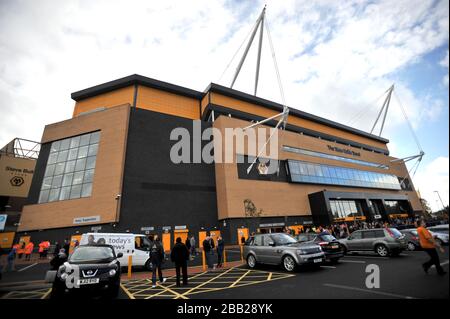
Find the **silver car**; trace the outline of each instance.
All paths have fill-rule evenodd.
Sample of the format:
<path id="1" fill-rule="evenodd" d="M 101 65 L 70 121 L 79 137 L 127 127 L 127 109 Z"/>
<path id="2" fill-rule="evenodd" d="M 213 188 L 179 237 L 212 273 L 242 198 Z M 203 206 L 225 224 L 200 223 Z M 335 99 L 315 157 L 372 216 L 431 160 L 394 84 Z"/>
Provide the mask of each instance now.
<path id="1" fill-rule="evenodd" d="M 344 247 L 344 252 L 357 251 L 375 251 L 379 256 L 384 257 L 389 255 L 396 256 L 400 254 L 403 251 L 407 249 L 407 241 L 405 235 L 403 234 L 395 228 L 382 228 L 378 229 L 371 229 L 354 231 L 348 238 L 339 240 Z"/>
<path id="2" fill-rule="evenodd" d="M 249 268 L 255 268 L 258 263 L 261 264 L 282 265 L 286 271 L 291 272 L 295 270 L 297 265 L 310 264 L 319 265 L 323 263 L 325 259 L 325 255 L 320 246 L 315 244 L 309 243 L 303 244 L 298 242 L 296 239 L 289 235 L 282 233 L 271 233 L 269 234 L 257 234 L 249 238 L 245 244 L 243 253 Z"/>
<path id="3" fill-rule="evenodd" d="M 427 228 L 435 239 L 441 246 L 444 245 L 448 245 L 449 243 L 449 229 L 448 224 L 444 225 L 440 225 L 429 227 Z"/>

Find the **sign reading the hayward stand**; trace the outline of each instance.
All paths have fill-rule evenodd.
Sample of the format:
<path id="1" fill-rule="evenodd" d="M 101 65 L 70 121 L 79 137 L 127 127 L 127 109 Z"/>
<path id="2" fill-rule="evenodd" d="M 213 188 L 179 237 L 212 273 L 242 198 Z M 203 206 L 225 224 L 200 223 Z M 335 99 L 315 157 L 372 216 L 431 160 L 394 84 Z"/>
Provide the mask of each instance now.
<path id="1" fill-rule="evenodd" d="M 328 150 L 332 151 L 346 154 L 356 156 L 360 156 L 362 155 L 358 152 L 353 151 L 348 149 L 340 148 L 335 146 L 327 145 L 328 149 Z"/>
<path id="2" fill-rule="evenodd" d="M 101 218 L 98 214 L 97 216 L 79 217 L 74 218 L 73 220 L 73 224 L 80 224 L 96 222 L 100 222 Z"/>
<path id="3" fill-rule="evenodd" d="M 150 226 L 146 227 L 141 227 L 141 231 L 154 231 L 154 227 L 153 226 Z"/>
<path id="4" fill-rule="evenodd" d="M 175 226 L 174 229 L 177 230 L 183 230 L 187 229 L 187 226 L 185 225 L 181 225 L 179 226 Z"/>
<path id="5" fill-rule="evenodd" d="M 6 214 L 2 214 L 1 216 L 0 214 L 0 231 L 3 231 L 5 227 L 7 216 Z"/>
<path id="6" fill-rule="evenodd" d="M 279 223 L 274 223 L 260 224 L 259 227 L 278 227 L 283 226 L 286 224 L 283 222 Z"/>

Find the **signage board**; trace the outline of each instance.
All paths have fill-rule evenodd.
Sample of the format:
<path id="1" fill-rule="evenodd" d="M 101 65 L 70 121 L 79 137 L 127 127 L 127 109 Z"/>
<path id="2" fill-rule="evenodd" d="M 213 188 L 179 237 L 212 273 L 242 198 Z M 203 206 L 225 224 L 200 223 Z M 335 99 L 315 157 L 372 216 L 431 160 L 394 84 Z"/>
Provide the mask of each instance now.
<path id="1" fill-rule="evenodd" d="M 0 231 L 3 231 L 5 228 L 7 217 L 7 215 L 5 214 L 1 214 L 0 217 Z"/>
<path id="2" fill-rule="evenodd" d="M 83 224 L 87 223 L 100 222 L 101 218 L 99 215 L 95 215 L 97 216 L 78 217 L 74 218 L 73 220 L 73 224 Z"/>
<path id="3" fill-rule="evenodd" d="M 11 156 L 0 155 L 0 196 L 21 197 L 28 197 L 28 194 L 35 167 L 36 160 L 20 158 Z"/>

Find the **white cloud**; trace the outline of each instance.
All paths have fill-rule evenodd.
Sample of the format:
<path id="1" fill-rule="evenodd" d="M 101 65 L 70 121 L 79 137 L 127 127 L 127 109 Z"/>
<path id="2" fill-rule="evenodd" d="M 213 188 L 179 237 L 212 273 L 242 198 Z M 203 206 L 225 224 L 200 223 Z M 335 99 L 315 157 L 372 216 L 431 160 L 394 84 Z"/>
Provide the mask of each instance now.
<path id="1" fill-rule="evenodd" d="M 416 189 L 420 192 L 421 196 L 428 201 L 433 211 L 436 211 L 442 209 L 442 205 L 436 192 L 434 191 L 438 191 L 445 206 L 449 204 L 449 157 L 437 157 L 416 174 L 417 175 L 413 178 Z"/>
<path id="2" fill-rule="evenodd" d="M 445 56 L 439 63 L 442 67 L 447 69 L 447 73 L 445 76 L 444 74 L 443 81 L 442 79 L 444 85 L 447 86 L 449 85 L 449 72 L 448 74 L 449 69 L 449 51 L 448 49 Z"/>
<path id="3" fill-rule="evenodd" d="M 44 125 L 71 117 L 74 103 L 70 98 L 71 92 L 131 74 L 137 73 L 202 91 L 210 82 L 217 82 L 225 67 L 253 24 L 265 2 L 259 1 L 251 4 L 235 1 L 169 1 L 159 2 L 135 1 L 132 6 L 126 1 L 40 1 L 38 6 L 34 1 L 9 1 L 0 2 L 0 135 L 0 146 L 16 136 L 39 140 Z M 406 82 L 396 76 L 397 72 L 412 64 L 421 62 L 421 57 L 448 41 L 448 1 L 411 0 L 365 2 L 361 1 L 268 1 L 267 15 L 283 82 L 288 105 L 345 123 L 354 118 L 353 125 L 364 130 L 370 129 L 382 102 L 370 103 L 393 83 L 415 127 L 420 127 L 420 122 L 439 118 L 444 104 L 432 96 L 419 96 L 413 92 Z M 264 38 L 259 95 L 265 98 L 281 101 L 267 40 Z M 236 83 L 235 89 L 253 92 L 254 71 L 256 62 L 254 45 Z M 393 100 L 385 135 L 391 137 L 405 129 L 403 116 Z M 238 57 L 226 73 L 221 83 L 229 85 Z"/>

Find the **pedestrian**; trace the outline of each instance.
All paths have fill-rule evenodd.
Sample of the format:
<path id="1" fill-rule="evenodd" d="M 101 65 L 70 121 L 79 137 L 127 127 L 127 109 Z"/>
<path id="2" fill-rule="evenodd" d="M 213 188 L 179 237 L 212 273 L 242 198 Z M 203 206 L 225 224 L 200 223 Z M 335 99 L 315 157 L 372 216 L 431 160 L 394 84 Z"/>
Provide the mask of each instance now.
<path id="1" fill-rule="evenodd" d="M 422 264 L 422 267 L 427 274 L 432 265 L 435 265 L 438 275 L 445 275 L 446 273 L 441 266 L 439 256 L 436 247 L 440 248 L 441 252 L 443 252 L 442 247 L 438 246 L 432 235 L 426 227 L 426 223 L 422 220 L 418 225 L 417 231 L 419 238 L 420 245 L 425 252 L 430 256 L 430 260 Z"/>
<path id="2" fill-rule="evenodd" d="M 5 272 L 8 271 L 15 271 L 14 261 L 15 261 L 16 252 L 16 248 L 14 246 L 9 253 L 7 257 L 7 267 Z"/>
<path id="3" fill-rule="evenodd" d="M 162 245 L 157 235 L 155 235 L 152 239 L 150 235 L 151 240 L 150 249 L 150 258 L 152 266 L 152 288 L 156 288 L 156 277 L 158 271 L 158 275 L 160 283 L 163 283 L 167 280 L 163 276 L 161 267 L 164 259 L 164 250 Z"/>
<path id="4" fill-rule="evenodd" d="M 29 260 L 31 260 L 31 256 L 34 248 L 34 243 L 30 241 L 30 243 L 29 241 L 25 248 L 25 260 L 31 261 Z"/>
<path id="5" fill-rule="evenodd" d="M 185 245 L 188 250 L 190 256 L 191 250 L 191 245 L 189 236 L 188 235 L 185 241 Z M 191 259 L 190 257 L 189 255 L 189 259 Z"/>
<path id="6" fill-rule="evenodd" d="M 202 244 L 203 244 L 203 249 L 205 254 L 206 262 L 209 270 L 210 269 L 215 269 L 215 267 L 212 260 L 213 254 L 212 256 L 213 250 L 213 248 L 211 244 L 211 237 L 207 236 L 204 240 Z"/>
<path id="7" fill-rule="evenodd" d="M 65 250 L 65 254 L 68 256 L 69 256 L 70 250 L 70 241 L 66 238 L 64 241 L 63 249 Z"/>
<path id="8" fill-rule="evenodd" d="M 246 241 L 245 235 L 244 237 L 243 235 L 240 239 L 241 245 L 244 245 Z"/>
<path id="9" fill-rule="evenodd" d="M 55 244 L 54 248 L 53 255 L 56 256 L 59 254 L 61 248 L 61 244 L 60 246 L 59 242 L 56 241 Z"/>
<path id="10" fill-rule="evenodd" d="M 196 241 L 194 235 L 192 235 L 190 239 L 191 255 L 191 256 L 195 256 L 197 255 L 196 246 Z"/>
<path id="11" fill-rule="evenodd" d="M 20 245 L 18 250 L 17 251 L 18 259 L 21 259 L 25 251 L 25 247 L 26 243 L 23 241 L 19 243 L 21 244 Z"/>
<path id="12" fill-rule="evenodd" d="M 38 251 L 39 255 L 39 259 L 43 259 L 44 257 L 44 253 L 45 245 L 44 241 L 41 241 L 38 246 L 39 247 Z"/>
<path id="13" fill-rule="evenodd" d="M 45 242 L 44 240 L 44 246 L 43 257 L 46 258 L 47 258 L 49 249 L 50 249 L 50 243 L 47 239 Z"/>
<path id="14" fill-rule="evenodd" d="M 222 237 L 220 235 L 217 240 L 217 260 L 218 260 L 217 264 L 217 268 L 223 267 L 222 266 L 223 257 L 224 247 L 224 242 Z"/>
<path id="15" fill-rule="evenodd" d="M 180 237 L 176 237 L 176 242 L 171 252 L 171 261 L 175 263 L 176 275 L 176 286 L 180 288 L 180 279 L 181 275 L 180 272 L 182 272 L 183 279 L 182 280 L 184 286 L 188 284 L 187 263 L 189 259 L 189 251 L 186 245 L 182 243 L 182 239 Z"/>
<path id="16" fill-rule="evenodd" d="M 60 266 L 64 264 L 67 260 L 67 256 L 65 252 L 65 250 L 60 248 L 59 252 L 58 252 L 50 262 L 51 268 L 53 270 L 58 270 Z"/>

